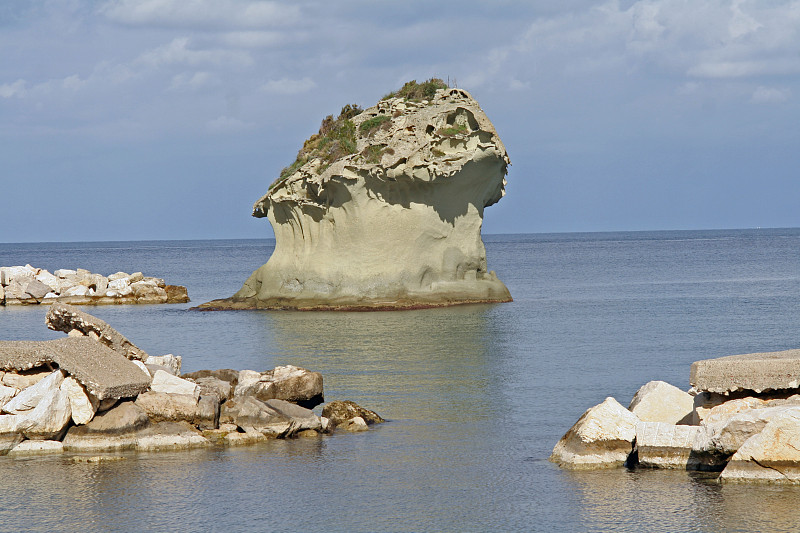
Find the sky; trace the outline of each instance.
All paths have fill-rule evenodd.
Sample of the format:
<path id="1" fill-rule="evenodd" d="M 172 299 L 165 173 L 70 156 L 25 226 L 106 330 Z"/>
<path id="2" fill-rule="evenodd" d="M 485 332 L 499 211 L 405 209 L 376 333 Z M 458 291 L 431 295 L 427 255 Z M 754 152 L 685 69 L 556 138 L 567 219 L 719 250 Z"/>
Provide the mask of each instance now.
<path id="1" fill-rule="evenodd" d="M 471 92 L 494 124 L 511 157 L 506 197 L 485 211 L 483 233 L 522 233 L 775 227 L 800 227 L 800 0 L 425 1 L 337 0 L 2 0 L 0 8 L 0 242 L 29 242 L 273 237 L 268 221 L 250 217 L 253 205 L 327 114 L 335 114 L 348 102 L 367 107 L 407 81 L 441 77 Z"/>

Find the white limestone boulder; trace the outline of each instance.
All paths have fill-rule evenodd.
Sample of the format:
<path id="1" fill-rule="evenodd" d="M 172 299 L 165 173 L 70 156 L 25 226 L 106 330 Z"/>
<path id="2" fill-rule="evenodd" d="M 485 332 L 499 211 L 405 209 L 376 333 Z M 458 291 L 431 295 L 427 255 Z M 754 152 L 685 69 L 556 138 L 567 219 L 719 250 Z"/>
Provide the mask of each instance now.
<path id="1" fill-rule="evenodd" d="M 92 420 L 97 410 L 100 401 L 93 395 L 86 391 L 85 387 L 72 377 L 68 375 L 61 384 L 60 389 L 67 394 L 70 403 L 71 415 L 73 422 L 78 425 L 86 424 Z"/>
<path id="2" fill-rule="evenodd" d="M 55 391 L 59 390 L 60 385 L 64 381 L 65 375 L 60 369 L 52 372 L 45 378 L 33 385 L 24 389 L 7 403 L 2 408 L 4 412 L 11 414 L 23 414 L 33 410 L 43 400 L 54 395 Z"/>
<path id="3" fill-rule="evenodd" d="M 635 446 L 638 463 L 641 467 L 675 469 L 686 469 L 690 467 L 693 444 L 697 435 L 701 430 L 700 426 L 678 425 L 662 422 L 652 422 L 642 421 L 637 424 Z"/>
<path id="4" fill-rule="evenodd" d="M 147 365 L 157 365 L 164 368 L 166 371 L 175 376 L 180 376 L 181 371 L 182 357 L 171 354 L 165 354 L 167 355 L 155 356 L 149 356 L 147 360 Z"/>
<path id="5" fill-rule="evenodd" d="M 54 391 L 40 400 L 34 409 L 24 413 L 18 423 L 18 430 L 30 440 L 59 440 L 63 435 L 71 418 L 71 411 L 69 397 L 65 393 L 58 388 Z"/>
<path id="6" fill-rule="evenodd" d="M 690 394 L 664 381 L 651 381 L 640 388 L 634 396 L 628 409 L 641 420 L 647 422 L 662 422 L 670 424 L 686 423 L 690 422 L 694 405 L 694 399 Z"/>
<path id="7" fill-rule="evenodd" d="M 719 478 L 721 482 L 759 482 L 789 484 L 800 484 L 800 410 L 790 409 L 772 418 L 759 433 L 746 440 L 731 458 Z"/>
<path id="8" fill-rule="evenodd" d="M 639 421 L 638 417 L 620 404 L 613 397 L 608 397 L 604 402 L 587 410 L 556 445 L 549 459 L 563 467 L 573 469 L 592 469 L 616 467 L 624 465 L 633 449 L 633 442 L 636 436 L 636 426 Z"/>
<path id="9" fill-rule="evenodd" d="M 154 373 L 150 388 L 151 391 L 172 394 L 179 394 L 192 396 L 195 401 L 199 400 L 200 394 L 200 388 L 196 383 L 177 377 L 164 370 L 158 370 Z"/>
<path id="10" fill-rule="evenodd" d="M 9 456 L 47 455 L 64 453 L 64 446 L 61 441 L 51 440 L 26 440 L 21 442 L 8 452 Z"/>

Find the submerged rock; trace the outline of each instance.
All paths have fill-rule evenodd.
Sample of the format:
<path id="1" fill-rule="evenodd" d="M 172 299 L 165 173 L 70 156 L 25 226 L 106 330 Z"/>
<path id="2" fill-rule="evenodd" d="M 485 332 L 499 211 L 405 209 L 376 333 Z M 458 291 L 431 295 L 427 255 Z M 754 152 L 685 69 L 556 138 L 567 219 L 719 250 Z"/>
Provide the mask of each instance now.
<path id="1" fill-rule="evenodd" d="M 233 297 L 204 304 L 199 308 L 381 309 L 426 307 L 476 302 L 510 302 L 510 292 L 488 267 L 481 232 L 484 209 L 502 199 L 509 158 L 496 130 L 476 101 L 464 89 L 448 88 L 439 80 L 428 81 L 429 94 L 418 98 L 388 97 L 362 112 L 358 107 L 346 106 L 338 118 L 326 117 L 318 134 L 307 140 L 297 159 L 254 205 L 253 216 L 268 218 L 274 230 L 276 247 L 268 262 L 254 273 Z"/>
<path id="2" fill-rule="evenodd" d="M 342 424 L 356 417 L 360 418 L 369 424 L 381 423 L 385 421 L 382 417 L 373 411 L 364 408 L 352 401 L 347 400 L 341 401 L 336 400 L 325 405 L 322 411 L 322 416 L 328 419 L 335 426 Z"/>

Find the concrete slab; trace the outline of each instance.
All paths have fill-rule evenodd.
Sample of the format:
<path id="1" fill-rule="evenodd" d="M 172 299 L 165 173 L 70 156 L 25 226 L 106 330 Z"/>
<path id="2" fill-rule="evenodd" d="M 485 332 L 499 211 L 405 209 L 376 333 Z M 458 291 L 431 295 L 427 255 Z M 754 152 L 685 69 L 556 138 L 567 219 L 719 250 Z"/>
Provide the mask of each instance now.
<path id="1" fill-rule="evenodd" d="M 19 371 L 48 364 L 54 364 L 83 384 L 87 390 L 99 399 L 133 397 L 149 388 L 150 378 L 135 364 L 110 348 L 88 337 L 67 337 L 50 341 L 0 341 L 0 369 Z"/>
<path id="2" fill-rule="evenodd" d="M 134 359 L 146 361 L 148 357 L 147 353 L 136 346 L 120 333 L 104 321 L 67 304 L 61 303 L 53 303 L 46 317 L 46 325 L 50 329 L 67 333 L 74 329 L 83 332 L 84 334 L 95 333 L 101 342 L 115 351 L 120 353 L 129 359 Z"/>
<path id="3" fill-rule="evenodd" d="M 785 351 L 736 355 L 698 361 L 692 364 L 690 372 L 690 384 L 699 392 L 708 392 L 726 394 L 736 391 L 753 391 L 757 393 L 773 390 L 795 389 L 800 387 L 800 348 Z"/>

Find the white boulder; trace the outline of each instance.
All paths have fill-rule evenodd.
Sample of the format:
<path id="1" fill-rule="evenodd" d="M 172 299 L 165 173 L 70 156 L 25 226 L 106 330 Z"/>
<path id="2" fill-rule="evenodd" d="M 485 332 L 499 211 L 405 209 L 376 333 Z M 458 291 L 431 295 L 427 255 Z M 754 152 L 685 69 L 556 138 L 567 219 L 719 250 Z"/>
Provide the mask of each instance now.
<path id="1" fill-rule="evenodd" d="M 84 386 L 72 377 L 68 376 L 63 381 L 60 388 L 68 396 L 70 405 L 72 421 L 77 425 L 87 424 L 94 416 L 99 405 L 99 400 L 93 395 L 85 390 Z"/>
<path id="2" fill-rule="evenodd" d="M 575 469 L 609 468 L 624 465 L 633 449 L 633 442 L 636 436 L 636 426 L 639 421 L 638 417 L 620 404 L 613 397 L 608 397 L 604 402 L 587 410 L 574 425 L 561 439 L 556 445 L 549 459 L 563 467 Z"/>
<path id="3" fill-rule="evenodd" d="M 661 422 L 649 422 L 643 421 L 636 425 L 636 449 L 639 465 L 645 467 L 674 469 L 672 468 L 686 469 L 689 465 L 692 452 L 692 447 L 697 434 L 702 430 L 699 426 L 677 425 Z"/>
<path id="4" fill-rule="evenodd" d="M 166 371 L 162 370 L 157 370 L 153 376 L 152 382 L 150 387 L 153 392 L 159 392 L 171 394 L 178 394 L 189 395 L 193 397 L 195 401 L 199 400 L 200 392 L 200 387 L 195 383 L 172 375 Z"/>
<path id="5" fill-rule="evenodd" d="M 676 424 L 680 422 L 688 422 L 691 417 L 694 405 L 694 399 L 690 394 L 664 381 L 651 381 L 640 388 L 634 396 L 630 404 L 629 408 L 640 420 L 648 422 L 662 422 L 670 424 Z"/>
<path id="6" fill-rule="evenodd" d="M 56 370 L 40 381 L 35 384 L 23 390 L 2 407 L 3 411 L 10 414 L 23 414 L 36 408 L 42 400 L 53 395 L 59 388 L 64 379 L 65 375 L 62 370 Z"/>

